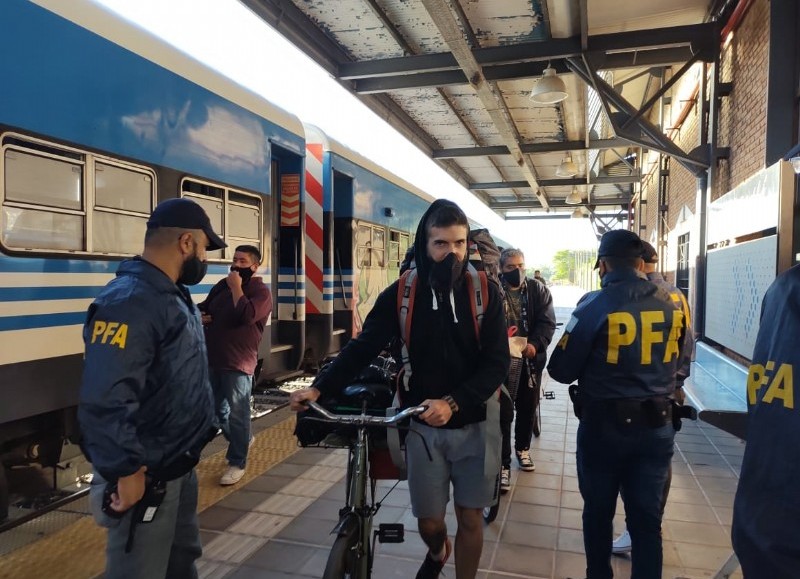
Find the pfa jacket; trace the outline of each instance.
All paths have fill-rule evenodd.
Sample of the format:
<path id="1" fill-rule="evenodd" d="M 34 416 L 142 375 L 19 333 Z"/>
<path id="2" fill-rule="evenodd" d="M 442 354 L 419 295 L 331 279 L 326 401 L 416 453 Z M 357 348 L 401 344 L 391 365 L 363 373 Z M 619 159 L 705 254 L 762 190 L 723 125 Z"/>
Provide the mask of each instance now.
<path id="1" fill-rule="evenodd" d="M 101 292 L 89 308 L 83 332 L 85 347 L 85 363 L 78 410 L 84 450 L 98 472 L 108 481 L 132 474 L 144 465 L 151 472 L 156 472 L 206 441 L 213 422 L 213 400 L 209 380 L 205 343 L 199 314 L 186 288 L 175 284 L 161 270 L 141 259 L 122 261 L 115 278 Z"/>
<path id="2" fill-rule="evenodd" d="M 588 400 L 639 398 L 670 395 L 674 390 L 676 372 L 683 360 L 686 323 L 682 310 L 676 306 L 666 290 L 652 283 L 634 269 L 609 271 L 603 278 L 601 290 L 586 295 L 575 310 L 548 363 L 548 372 L 556 380 L 567 385 L 578 379 L 581 394 Z"/>
<path id="3" fill-rule="evenodd" d="M 800 351 L 797 340 L 800 329 L 800 266 L 794 266 L 776 279 L 766 293 L 762 303 L 761 320 L 747 381 L 748 419 L 745 450 L 733 513 L 732 541 L 745 577 L 769 577 L 773 579 L 797 578 L 800 571 L 800 491 L 800 414 L 794 388 L 794 369 L 800 369 Z"/>

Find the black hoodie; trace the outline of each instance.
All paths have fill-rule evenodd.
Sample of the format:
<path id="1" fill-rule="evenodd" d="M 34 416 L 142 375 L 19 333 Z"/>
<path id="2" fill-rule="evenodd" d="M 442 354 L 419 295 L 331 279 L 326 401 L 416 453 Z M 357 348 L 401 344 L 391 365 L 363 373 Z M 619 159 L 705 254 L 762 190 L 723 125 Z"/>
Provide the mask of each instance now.
<path id="1" fill-rule="evenodd" d="M 464 270 L 454 290 L 455 317 L 449 295 L 437 295 L 437 309 L 433 310 L 433 295 L 428 278 L 432 263 L 427 253 L 427 230 L 425 222 L 433 209 L 450 201 L 436 200 L 420 220 L 415 241 L 416 266 L 419 275 L 415 296 L 409 351 L 413 371 L 408 392 L 400 391 L 402 406 L 413 406 L 427 399 L 438 399 L 450 394 L 460 407 L 444 428 L 456 428 L 485 419 L 485 401 L 492 396 L 507 375 L 510 357 L 501 297 L 496 287 L 490 282 L 488 300 L 480 331 L 480 343 L 476 336 Z M 400 360 L 399 344 L 400 328 L 397 307 L 398 280 L 379 295 L 373 308 L 366 318 L 360 335 L 351 340 L 328 368 L 320 374 L 314 384 L 323 394 L 335 394 L 392 341 L 395 359 Z"/>

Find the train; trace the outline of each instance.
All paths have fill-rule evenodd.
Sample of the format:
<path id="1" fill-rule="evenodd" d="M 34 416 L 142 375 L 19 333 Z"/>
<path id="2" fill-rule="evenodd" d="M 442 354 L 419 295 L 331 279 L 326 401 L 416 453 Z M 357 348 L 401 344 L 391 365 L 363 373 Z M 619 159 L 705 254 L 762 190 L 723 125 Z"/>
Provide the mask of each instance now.
<path id="1" fill-rule="evenodd" d="M 264 257 L 259 271 L 274 296 L 273 312 L 260 347 L 258 381 L 275 382 L 316 367 L 356 334 L 379 292 L 395 278 L 418 221 L 433 197 L 251 92 L 90 0 L 4 0 L 0 5 L 3 95 L 0 105 L 0 205 L 0 397 L 0 520 L 8 513 L 9 473 L 20 467 L 50 468 L 67 483 L 78 475 L 72 459 L 80 456 L 76 408 L 82 373 L 82 326 L 89 303 L 113 276 L 120 261 L 141 252 L 147 217 L 158 202 L 179 195 L 200 203 L 229 247 L 209 254 L 208 275 L 191 292 L 198 303 L 227 272 L 235 245 L 247 243 L 259 247 Z"/>

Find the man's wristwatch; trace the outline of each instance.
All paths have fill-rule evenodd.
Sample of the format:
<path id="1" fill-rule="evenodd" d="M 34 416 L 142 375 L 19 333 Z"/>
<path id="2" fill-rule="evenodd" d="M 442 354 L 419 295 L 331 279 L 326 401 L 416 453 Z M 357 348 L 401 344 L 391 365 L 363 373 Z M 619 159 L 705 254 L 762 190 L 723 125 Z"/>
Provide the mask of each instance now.
<path id="1" fill-rule="evenodd" d="M 442 399 L 447 402 L 450 408 L 452 413 L 456 413 L 459 409 L 458 405 L 454 399 L 449 395 L 445 395 Z"/>

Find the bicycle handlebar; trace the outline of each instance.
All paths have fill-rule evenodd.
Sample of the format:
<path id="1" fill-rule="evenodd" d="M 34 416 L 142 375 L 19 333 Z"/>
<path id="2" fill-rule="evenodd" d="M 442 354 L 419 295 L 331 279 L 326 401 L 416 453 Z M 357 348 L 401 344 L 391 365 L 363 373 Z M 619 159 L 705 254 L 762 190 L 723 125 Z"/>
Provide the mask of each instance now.
<path id="1" fill-rule="evenodd" d="M 314 410 L 327 421 L 344 424 L 351 424 L 360 426 L 379 425 L 393 425 L 407 418 L 421 414 L 427 410 L 428 406 L 421 406 L 409 407 L 394 415 L 386 417 L 365 415 L 364 413 L 356 415 L 345 415 L 333 413 L 323 407 L 316 402 L 308 400 L 308 406 Z"/>

